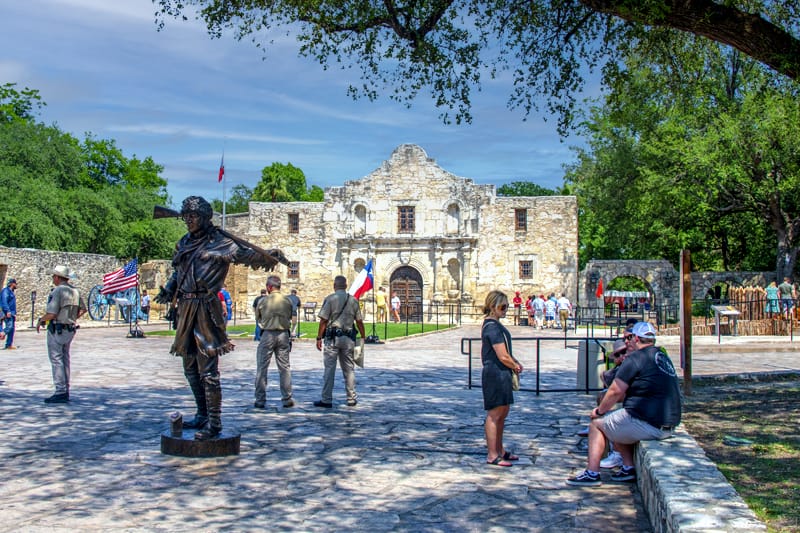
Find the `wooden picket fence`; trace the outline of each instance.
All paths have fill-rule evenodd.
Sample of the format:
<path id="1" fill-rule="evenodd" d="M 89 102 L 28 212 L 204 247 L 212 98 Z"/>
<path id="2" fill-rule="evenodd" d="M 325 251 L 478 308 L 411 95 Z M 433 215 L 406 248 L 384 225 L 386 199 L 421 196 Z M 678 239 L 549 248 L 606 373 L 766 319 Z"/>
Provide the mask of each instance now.
<path id="1" fill-rule="evenodd" d="M 795 300 L 790 316 L 790 320 L 786 320 L 781 313 L 767 313 L 767 301 L 765 289 L 760 287 L 729 287 L 727 304 L 740 312 L 737 322 L 737 331 L 739 335 L 789 335 L 795 332 L 800 333 L 800 322 L 798 322 L 798 307 Z M 700 317 L 693 317 L 692 335 L 717 335 L 713 314 L 710 318 Z M 726 316 L 720 319 L 720 334 L 724 335 L 731 334 L 732 323 Z M 660 328 L 661 335 L 679 335 L 679 327 L 675 324 Z"/>

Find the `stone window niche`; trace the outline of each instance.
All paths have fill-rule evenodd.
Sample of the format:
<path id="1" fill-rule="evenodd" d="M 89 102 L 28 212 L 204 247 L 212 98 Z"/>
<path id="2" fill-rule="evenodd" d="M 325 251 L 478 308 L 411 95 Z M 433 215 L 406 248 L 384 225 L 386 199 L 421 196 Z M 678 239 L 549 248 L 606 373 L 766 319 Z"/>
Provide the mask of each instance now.
<path id="1" fill-rule="evenodd" d="M 515 230 L 522 232 L 527 231 L 527 209 L 515 209 Z"/>
<path id="2" fill-rule="evenodd" d="M 519 279 L 533 279 L 533 261 L 529 260 L 519 260 L 519 271 L 518 273 Z"/>
<path id="3" fill-rule="evenodd" d="M 415 206 L 400 206 L 398 209 L 398 233 L 415 233 Z"/>
<path id="4" fill-rule="evenodd" d="M 295 234 L 299 233 L 299 213 L 288 213 L 288 233 Z"/>
<path id="5" fill-rule="evenodd" d="M 367 224 L 367 214 L 366 207 L 362 205 L 357 205 L 354 210 L 354 223 L 353 228 L 354 232 L 354 236 L 363 236 L 366 234 Z"/>
<path id="6" fill-rule="evenodd" d="M 456 235 L 459 233 L 460 221 L 460 209 L 458 205 L 454 203 L 448 206 L 447 210 L 445 232 L 446 235 Z"/>

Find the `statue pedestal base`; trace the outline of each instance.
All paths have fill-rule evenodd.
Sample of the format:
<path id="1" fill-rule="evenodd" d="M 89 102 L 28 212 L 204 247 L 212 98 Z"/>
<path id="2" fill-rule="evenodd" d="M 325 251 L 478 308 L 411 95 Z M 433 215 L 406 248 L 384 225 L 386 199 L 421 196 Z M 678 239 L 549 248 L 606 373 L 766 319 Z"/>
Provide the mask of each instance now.
<path id="1" fill-rule="evenodd" d="M 197 430 L 182 430 L 182 436 L 173 436 L 169 429 L 161 433 L 161 454 L 185 457 L 218 457 L 232 455 L 238 455 L 240 451 L 240 433 L 224 429 L 216 438 L 202 441 L 193 439 Z"/>

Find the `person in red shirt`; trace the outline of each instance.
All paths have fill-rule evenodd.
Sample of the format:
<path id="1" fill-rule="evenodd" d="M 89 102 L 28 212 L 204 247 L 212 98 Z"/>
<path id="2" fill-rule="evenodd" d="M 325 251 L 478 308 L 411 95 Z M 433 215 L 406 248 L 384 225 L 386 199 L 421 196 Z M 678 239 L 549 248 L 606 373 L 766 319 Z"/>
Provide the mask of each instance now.
<path id="1" fill-rule="evenodd" d="M 534 296 L 529 295 L 524 305 L 528 316 L 528 325 L 533 327 L 534 323 L 534 315 L 533 304 Z"/>
<path id="2" fill-rule="evenodd" d="M 513 300 L 512 298 L 512 302 L 514 309 L 513 319 L 514 321 L 514 325 L 519 325 L 519 320 L 521 315 L 522 303 L 522 299 L 520 296 L 520 292 L 516 291 Z"/>

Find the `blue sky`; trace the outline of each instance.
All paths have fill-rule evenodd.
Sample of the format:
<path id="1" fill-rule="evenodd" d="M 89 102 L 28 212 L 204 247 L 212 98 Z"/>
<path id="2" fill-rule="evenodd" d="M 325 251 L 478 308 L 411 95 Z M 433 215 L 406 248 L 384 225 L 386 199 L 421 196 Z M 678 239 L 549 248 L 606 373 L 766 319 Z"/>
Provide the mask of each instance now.
<path id="1" fill-rule="evenodd" d="M 0 82 L 38 89 L 47 104 L 40 117 L 81 138 L 89 131 L 97 137 L 115 139 L 126 156 L 151 157 L 162 166 L 174 203 L 191 194 L 222 199 L 222 187 L 215 180 L 224 148 L 227 190 L 240 183 L 252 188 L 260 180 L 261 169 L 275 162 L 290 163 L 304 171 L 308 185 L 335 186 L 370 174 L 402 143 L 418 144 L 444 169 L 479 183 L 500 185 L 524 178 L 551 189 L 562 184 L 563 164 L 574 160 L 569 147 L 581 143 L 574 135 L 562 143 L 556 132 L 555 120 L 532 116 L 523 122 L 523 111 L 509 111 L 505 106 L 512 87 L 504 80 L 487 83 L 474 97 L 472 125 L 444 125 L 438 117 L 440 113 L 426 96 L 419 97 L 410 109 L 387 98 L 353 101 L 346 93 L 347 85 L 358 82 L 358 70 L 322 69 L 315 61 L 297 57 L 297 44 L 290 38 L 282 37 L 264 54 L 249 41 L 238 42 L 230 35 L 212 41 L 201 22 L 170 20 L 160 33 L 154 23 L 156 7 L 148 0 L 2 0 L 4 24 L 0 37 Z"/>

